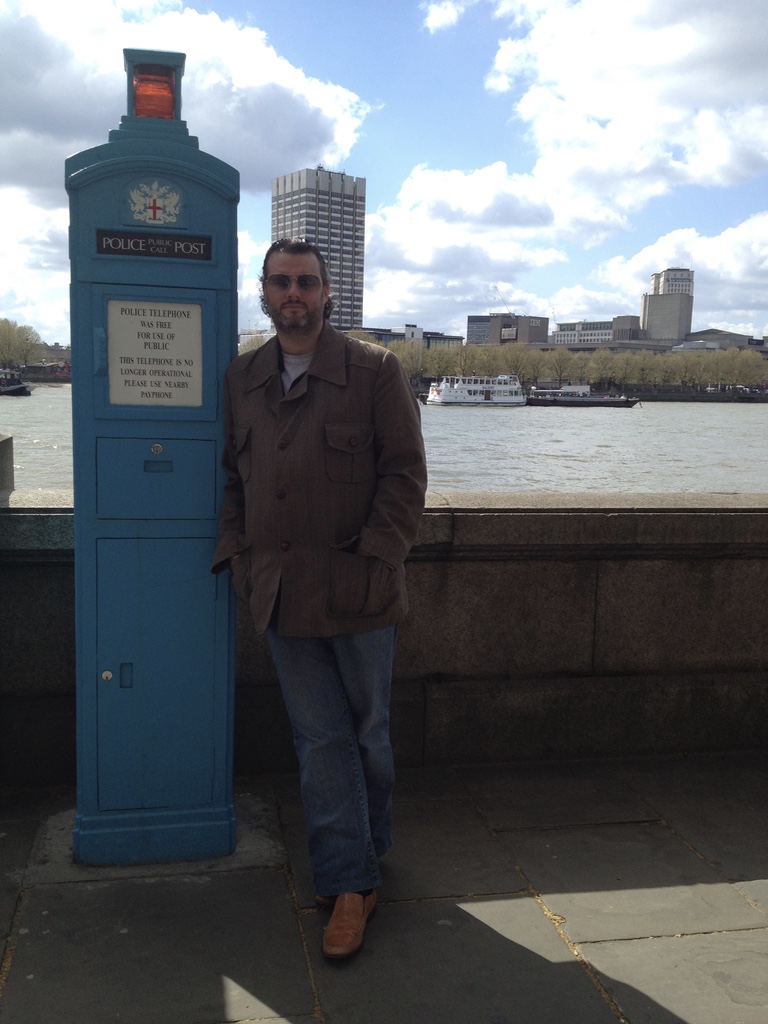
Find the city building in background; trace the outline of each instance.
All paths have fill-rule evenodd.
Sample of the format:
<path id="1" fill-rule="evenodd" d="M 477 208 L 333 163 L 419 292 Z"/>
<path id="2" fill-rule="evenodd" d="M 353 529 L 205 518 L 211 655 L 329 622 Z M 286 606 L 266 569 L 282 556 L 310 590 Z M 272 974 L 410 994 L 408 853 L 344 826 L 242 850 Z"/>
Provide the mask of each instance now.
<path id="1" fill-rule="evenodd" d="M 320 166 L 314 169 L 304 169 L 272 179 L 272 215 L 271 236 L 273 241 L 283 238 L 304 238 L 318 246 L 327 263 L 331 282 L 331 292 L 335 306 L 330 322 L 339 329 L 361 328 L 363 319 L 364 259 L 366 196 L 366 179 L 328 170 Z"/>
<path id="2" fill-rule="evenodd" d="M 642 296 L 641 315 L 621 315 L 610 319 L 557 322 L 554 331 L 549 335 L 549 318 L 507 312 L 467 316 L 467 345 L 496 345 L 517 342 L 543 350 L 548 350 L 563 346 L 572 351 L 590 352 L 602 348 L 614 351 L 669 351 L 690 336 L 692 322 L 694 271 L 684 268 L 670 268 L 652 275 L 649 293 Z M 763 345 L 758 341 L 750 340 L 750 344 Z"/>
<path id="3" fill-rule="evenodd" d="M 759 351 L 768 358 L 768 338 L 756 338 L 738 333 L 712 328 L 708 328 L 700 331 L 689 333 L 681 344 L 673 347 L 673 351 L 680 351 L 702 349 L 713 350 L 733 348 L 748 349 L 753 348 Z"/>
<path id="4" fill-rule="evenodd" d="M 640 324 L 646 340 L 669 341 L 671 345 L 680 342 L 691 332 L 694 288 L 693 283 L 694 271 L 682 268 L 670 268 L 651 276 L 651 290 L 642 297 Z"/>
<path id="5" fill-rule="evenodd" d="M 515 342 L 526 344 L 547 344 L 550 318 L 508 313 L 490 313 L 485 315 L 470 315 L 467 319 L 467 345 L 499 345 Z"/>
<path id="6" fill-rule="evenodd" d="M 40 348 L 45 351 L 43 357 L 46 362 L 69 362 L 71 358 L 71 345 L 62 346 L 60 343 L 49 344 L 42 342 Z"/>
<path id="7" fill-rule="evenodd" d="M 685 294 L 693 296 L 694 292 L 694 271 L 682 268 L 670 268 L 651 275 L 651 289 L 650 294 L 656 295 L 673 294 Z"/>
<path id="8" fill-rule="evenodd" d="M 441 332 L 433 332 L 427 331 L 413 324 L 407 324 L 402 327 L 390 328 L 382 328 L 368 327 L 364 328 L 365 334 L 370 335 L 375 341 L 387 346 L 398 341 L 420 342 L 427 350 L 440 347 L 455 348 L 461 348 L 465 342 L 461 335 L 447 335 Z"/>
<path id="9" fill-rule="evenodd" d="M 558 323 L 550 338 L 551 343 L 555 345 L 576 346 L 581 347 L 603 345 L 613 340 L 613 332 L 612 321 L 581 321 L 565 323 Z"/>
<path id="10" fill-rule="evenodd" d="M 252 329 L 240 329 L 238 339 L 238 349 L 242 351 L 249 349 L 257 348 L 264 344 L 274 333 L 274 329 Z"/>
<path id="11" fill-rule="evenodd" d="M 467 320 L 467 324 L 466 345 L 486 345 L 490 344 L 490 334 L 491 314 L 484 315 L 468 315 Z M 511 325 L 511 315 L 505 314 L 495 314 L 498 316 L 506 317 L 507 322 Z"/>
<path id="12" fill-rule="evenodd" d="M 550 338 L 551 346 L 567 346 L 576 351 L 591 351 L 598 347 L 610 347 L 616 350 L 635 350 L 649 348 L 643 338 L 640 326 L 640 318 L 636 316 L 624 315 L 605 321 L 579 321 L 567 323 L 558 323 Z M 666 346 L 650 346 L 661 348 Z"/>

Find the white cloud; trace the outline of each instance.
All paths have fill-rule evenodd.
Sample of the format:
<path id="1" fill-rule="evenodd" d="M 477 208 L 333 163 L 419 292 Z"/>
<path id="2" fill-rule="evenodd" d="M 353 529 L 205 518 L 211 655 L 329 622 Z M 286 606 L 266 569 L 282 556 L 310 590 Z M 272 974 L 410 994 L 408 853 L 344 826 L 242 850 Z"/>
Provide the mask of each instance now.
<path id="1" fill-rule="evenodd" d="M 493 258 L 516 257 L 527 245 L 526 239 L 546 228 L 553 221 L 550 207 L 536 192 L 534 184 L 529 177 L 509 173 L 504 163 L 498 163 L 470 172 L 432 170 L 425 166 L 416 167 L 403 184 L 395 204 L 381 209 L 369 217 L 369 230 L 373 236 L 382 231 L 390 242 L 395 242 L 408 260 L 429 263 L 441 248 L 463 244 L 471 244 L 488 252 Z M 538 263 L 543 256 L 533 248 L 530 258 Z"/>
<path id="2" fill-rule="evenodd" d="M 350 89 L 314 78 L 279 55 L 261 30 L 187 8 L 175 0 L 81 0 L 76 15 L 58 0 L 0 0 L 0 199 L 4 208 L 2 270 L 6 287 L 0 298 L 0 316 L 34 324 L 44 338 L 67 343 L 67 199 L 63 184 L 65 157 L 106 142 L 110 129 L 117 128 L 126 109 L 126 86 L 123 48 L 173 50 L 188 55 L 182 85 L 183 111 L 195 111 L 188 130 L 200 140 L 200 148 L 239 168 L 243 192 L 269 192 L 272 178 L 290 169 L 322 163 L 332 167 L 344 161 L 356 141 L 369 107 Z M 242 273 L 244 304 L 250 303 L 248 273 Z"/>
<path id="3" fill-rule="evenodd" d="M 422 326 L 465 334 L 467 310 L 483 312 L 504 307 L 504 301 L 517 308 L 535 308 L 536 298 L 520 287 L 519 280 L 531 268 L 550 266 L 566 260 L 562 250 L 542 242 L 552 220 L 551 208 L 536 193 L 530 178 L 510 173 L 502 162 L 470 172 L 439 171 L 420 166 L 413 169 L 394 203 L 369 215 L 366 249 L 366 323 L 391 327 L 416 316 Z"/>
<path id="4" fill-rule="evenodd" d="M 67 247 L 68 215 L 65 209 L 48 210 L 30 203 L 25 193 L 17 188 L 0 188 L 0 205 L 4 211 L 3 228 L 4 243 L 0 248 L 0 317 L 34 326 L 44 339 L 66 344 L 69 338 L 68 295 L 70 278 Z"/>
<path id="5" fill-rule="evenodd" d="M 550 304 L 549 313 L 552 322 L 549 326 L 554 327 L 555 322 L 569 322 L 583 320 L 599 321 L 610 320 L 617 315 L 639 315 L 642 290 L 634 293 L 629 291 L 588 288 L 582 285 L 558 288 L 549 300 Z"/>
<path id="6" fill-rule="evenodd" d="M 289 166 L 335 165 L 347 157 L 370 108 L 348 89 L 313 78 L 278 55 L 260 29 L 239 25 L 214 13 L 202 14 L 166 0 L 133 3 L 128 0 L 96 0 L 78 7 L 78 18 L 55 0 L 30 0 L 0 8 L 0 90 L 4 98 L 0 118 L 0 182 L 25 186 L 43 202 L 50 202 L 50 190 L 61 184 L 61 166 L 67 154 L 105 142 L 107 133 L 126 111 L 122 48 L 170 49 L 187 53 L 186 72 L 182 81 L 183 108 L 194 109 L 194 123 L 189 127 L 204 149 L 239 168 L 244 189 L 268 190 L 271 179 Z"/>
<path id="7" fill-rule="evenodd" d="M 479 0 L 436 0 L 436 2 L 430 2 L 422 4 L 422 8 L 426 11 L 424 22 L 427 29 L 432 33 L 448 28 L 453 27 L 468 8 L 476 4 Z"/>
<path id="8" fill-rule="evenodd" d="M 542 0 L 538 2 L 490 2 L 496 18 L 511 23 L 512 34 L 500 41 L 485 83 L 490 92 L 509 94 L 518 123 L 524 127 L 539 157 L 532 174 L 541 194 L 550 196 L 557 229 L 592 244 L 629 225 L 629 219 L 652 199 L 687 184 L 730 186 L 768 169 L 768 80 L 764 73 L 763 39 L 768 28 L 768 7 L 753 0 L 737 0 L 725 7 L 717 0 L 705 0 L 694 7 L 672 7 L 661 0 Z"/>
<path id="9" fill-rule="evenodd" d="M 641 289 L 634 287 L 625 298 L 618 289 L 591 292 L 582 287 L 563 289 L 550 296 L 533 293 L 522 284 L 530 272 L 568 263 L 566 243 L 577 235 L 583 243 L 598 221 L 604 231 L 621 228 L 623 215 L 618 210 L 610 223 L 596 192 L 547 192 L 542 186 L 542 174 L 516 174 L 500 161 L 470 172 L 442 171 L 418 165 L 410 174 L 394 203 L 369 215 L 366 251 L 367 270 L 365 311 L 367 323 L 389 326 L 421 311 L 421 321 L 464 334 L 467 313 L 508 307 L 549 316 L 553 307 L 557 316 L 584 317 L 639 313 Z"/>

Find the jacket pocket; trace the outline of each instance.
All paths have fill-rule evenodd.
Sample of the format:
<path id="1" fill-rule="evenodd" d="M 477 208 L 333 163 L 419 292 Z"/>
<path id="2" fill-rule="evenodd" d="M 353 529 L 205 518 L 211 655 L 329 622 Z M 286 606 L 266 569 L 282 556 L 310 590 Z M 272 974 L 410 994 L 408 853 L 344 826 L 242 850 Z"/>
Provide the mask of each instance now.
<path id="1" fill-rule="evenodd" d="M 246 481 L 250 478 L 251 472 L 251 429 L 250 426 L 246 428 L 236 430 L 233 435 L 233 441 L 238 473 L 242 481 Z"/>
<path id="2" fill-rule="evenodd" d="M 326 472 L 331 481 L 343 483 L 356 483 L 368 478 L 374 472 L 373 457 L 373 426 L 369 423 L 353 423 L 342 423 L 326 424 Z"/>
<path id="3" fill-rule="evenodd" d="M 375 556 L 353 554 L 334 547 L 331 551 L 331 581 L 328 612 L 333 617 L 357 617 L 362 618 L 378 616 L 389 612 L 399 599 L 399 571 L 392 568 Z"/>
<path id="4" fill-rule="evenodd" d="M 230 563 L 232 574 L 232 584 L 237 595 L 247 604 L 249 604 L 253 589 L 251 578 L 250 551 L 245 550 L 232 558 Z"/>

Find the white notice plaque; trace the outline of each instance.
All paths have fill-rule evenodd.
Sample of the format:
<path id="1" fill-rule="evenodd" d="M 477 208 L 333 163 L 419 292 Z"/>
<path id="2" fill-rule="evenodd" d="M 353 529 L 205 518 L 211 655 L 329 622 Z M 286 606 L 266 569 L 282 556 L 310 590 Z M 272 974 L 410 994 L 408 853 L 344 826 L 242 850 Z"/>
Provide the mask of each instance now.
<path id="1" fill-rule="evenodd" d="M 202 406 L 202 327 L 201 304 L 131 300 L 108 300 L 108 359 L 109 403 L 115 405 L 198 407 Z"/>

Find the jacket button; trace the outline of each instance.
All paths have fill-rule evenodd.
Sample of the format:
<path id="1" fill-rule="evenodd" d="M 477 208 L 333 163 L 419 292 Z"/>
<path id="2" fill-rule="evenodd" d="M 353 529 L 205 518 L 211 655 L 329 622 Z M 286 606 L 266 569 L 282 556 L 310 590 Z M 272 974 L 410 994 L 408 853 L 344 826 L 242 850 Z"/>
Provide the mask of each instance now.
<path id="1" fill-rule="evenodd" d="M 281 500 L 285 498 L 287 493 L 283 490 L 279 490 L 276 495 L 277 498 Z"/>
<path id="2" fill-rule="evenodd" d="M 288 446 L 288 441 L 284 440 L 280 440 L 278 444 L 278 448 L 279 450 L 283 450 L 287 448 Z"/>
<path id="3" fill-rule="evenodd" d="M 285 541 L 284 541 L 280 543 L 280 549 L 285 552 L 289 550 L 291 546 L 289 542 Z"/>
<path id="4" fill-rule="evenodd" d="M 352 449 L 353 448 L 357 447 L 358 443 L 358 439 L 355 437 L 351 437 L 349 440 L 349 445 Z"/>

